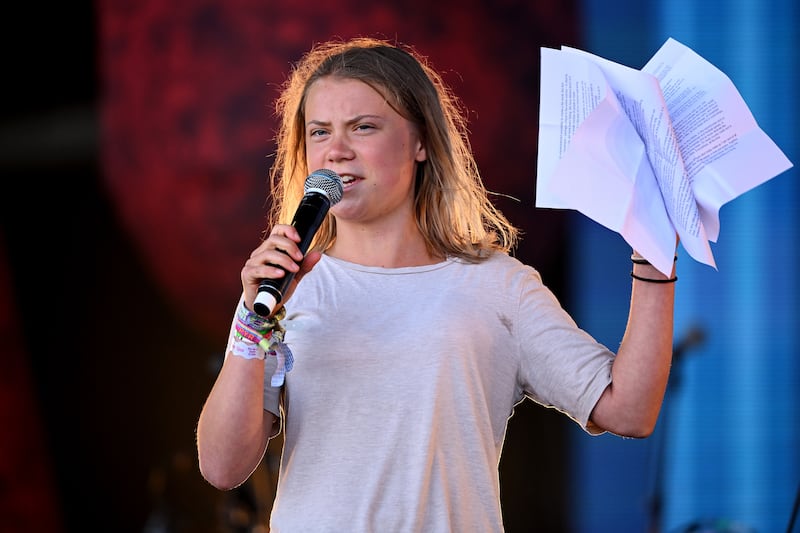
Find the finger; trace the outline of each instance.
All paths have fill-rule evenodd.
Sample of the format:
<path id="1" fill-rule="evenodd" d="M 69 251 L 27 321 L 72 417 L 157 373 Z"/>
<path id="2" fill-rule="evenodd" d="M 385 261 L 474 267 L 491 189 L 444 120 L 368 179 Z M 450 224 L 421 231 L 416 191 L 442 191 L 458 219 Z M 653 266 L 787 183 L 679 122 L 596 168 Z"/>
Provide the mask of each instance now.
<path id="1" fill-rule="evenodd" d="M 295 228 L 291 226 L 280 225 L 273 228 L 270 234 L 262 243 L 251 255 L 251 257 L 273 251 L 278 251 L 284 253 L 297 262 L 302 261 L 303 255 L 297 246 L 300 241 L 300 237 Z"/>
<path id="2" fill-rule="evenodd" d="M 264 279 L 279 279 L 284 277 L 287 271 L 295 272 L 299 269 L 299 265 L 282 252 L 274 250 L 267 250 L 248 259 L 241 271 L 241 278 L 242 286 L 245 296 L 245 302 L 249 309 L 251 309 L 260 285 Z"/>
<path id="3" fill-rule="evenodd" d="M 264 279 L 278 279 L 284 277 L 285 272 L 297 273 L 300 269 L 300 265 L 296 261 L 280 248 L 277 247 L 273 248 L 268 248 L 252 255 L 245 264 L 245 272 L 242 273 L 247 279 L 242 282 L 257 283 Z M 293 243 L 289 248 L 291 254 L 291 249 L 295 247 Z M 299 254 L 301 258 L 303 254 Z"/>
<path id="4" fill-rule="evenodd" d="M 258 284 L 264 279 L 278 279 L 284 277 L 286 272 L 297 272 L 299 266 L 284 254 L 280 252 L 274 252 L 249 260 L 242 269 L 242 279 L 243 283 L 254 285 Z"/>

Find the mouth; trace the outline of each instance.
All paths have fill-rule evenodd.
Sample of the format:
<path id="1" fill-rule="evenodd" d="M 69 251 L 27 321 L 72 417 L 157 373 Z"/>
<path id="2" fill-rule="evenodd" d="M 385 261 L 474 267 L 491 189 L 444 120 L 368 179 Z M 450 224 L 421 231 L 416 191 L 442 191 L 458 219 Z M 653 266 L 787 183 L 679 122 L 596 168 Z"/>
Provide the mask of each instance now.
<path id="1" fill-rule="evenodd" d="M 359 178 L 356 177 L 348 174 L 340 174 L 340 177 L 344 186 L 346 187 L 349 185 L 351 185 L 356 182 Z"/>

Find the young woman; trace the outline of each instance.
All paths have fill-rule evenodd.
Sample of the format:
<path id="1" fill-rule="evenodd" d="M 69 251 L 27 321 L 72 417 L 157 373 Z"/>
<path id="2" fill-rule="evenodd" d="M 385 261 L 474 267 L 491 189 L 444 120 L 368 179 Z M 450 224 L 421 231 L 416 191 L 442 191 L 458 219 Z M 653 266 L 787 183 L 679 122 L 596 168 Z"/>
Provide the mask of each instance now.
<path id="1" fill-rule="evenodd" d="M 516 229 L 489 202 L 470 149 L 460 105 L 433 69 L 410 48 L 366 38 L 317 45 L 297 64 L 277 104 L 282 117 L 273 175 L 273 227 L 241 269 L 243 294 L 233 322 L 227 356 L 198 422 L 197 441 L 201 473 L 214 486 L 226 490 L 245 482 L 263 457 L 269 438 L 285 430 L 278 485 L 270 522 L 271 531 L 410 531 L 503 531 L 498 469 L 508 419 L 517 403 L 526 398 L 560 410 L 592 434 L 607 432 L 634 437 L 648 436 L 655 426 L 667 381 L 672 351 L 674 283 L 634 253 L 630 314 L 624 337 L 616 355 L 578 328 L 543 284 L 536 270 L 509 255 L 518 237 Z M 342 177 L 344 197 L 331 208 L 307 255 L 298 250 L 299 234 L 289 222 L 302 196 L 306 175 L 326 168 Z M 280 279 L 288 271 L 296 275 L 277 315 L 266 321 L 251 312 L 261 279 Z"/>

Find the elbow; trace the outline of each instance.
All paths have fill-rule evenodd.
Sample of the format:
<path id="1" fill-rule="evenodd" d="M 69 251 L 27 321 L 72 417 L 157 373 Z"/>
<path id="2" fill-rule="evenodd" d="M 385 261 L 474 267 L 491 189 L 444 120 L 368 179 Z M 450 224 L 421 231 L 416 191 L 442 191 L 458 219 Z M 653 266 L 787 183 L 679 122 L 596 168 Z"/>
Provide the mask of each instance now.
<path id="1" fill-rule="evenodd" d="M 197 444 L 197 451 L 199 471 L 203 478 L 214 487 L 220 490 L 226 491 L 237 488 L 248 480 L 260 463 L 266 450 L 266 440 L 261 443 L 254 443 L 253 446 L 237 447 L 230 449 L 224 444 L 215 443 L 212 439 L 201 439 L 198 435 Z"/>
<path id="2" fill-rule="evenodd" d="M 242 479 L 238 476 L 233 475 L 231 469 L 225 468 L 217 464 L 213 461 L 208 460 L 204 460 L 202 456 L 199 456 L 199 469 L 202 476 L 208 483 L 218 490 L 227 491 L 234 489 L 242 484 L 246 479 Z"/>
<path id="3" fill-rule="evenodd" d="M 598 433 L 605 431 L 623 437 L 639 439 L 643 439 L 652 435 L 655 429 L 658 415 L 647 414 L 638 412 L 634 409 L 625 409 L 627 410 L 600 413 L 596 412 L 590 420 L 593 426 Z"/>
<path id="4" fill-rule="evenodd" d="M 659 416 L 661 405 L 660 398 L 637 395 L 621 395 L 619 388 L 613 389 L 610 385 L 598 401 L 590 417 L 591 421 L 598 427 L 605 431 L 624 437 L 643 439 L 649 437 L 654 433 Z"/>
<path id="5" fill-rule="evenodd" d="M 244 465 L 239 461 L 231 459 L 231 455 L 212 446 L 207 446 L 198 438 L 197 447 L 198 466 L 201 475 L 208 483 L 218 490 L 227 491 L 236 488 L 246 481 L 251 471 L 245 469 Z"/>
<path id="6" fill-rule="evenodd" d="M 638 439 L 642 439 L 650 437 L 654 432 L 656 425 L 657 417 L 651 417 L 650 416 L 637 419 L 629 419 L 626 424 L 620 428 L 618 432 L 621 436 Z"/>
<path id="7" fill-rule="evenodd" d="M 632 438 L 639 439 L 644 439 L 650 437 L 654 431 L 655 427 L 654 425 L 642 425 L 640 426 L 632 427 L 625 436 Z"/>

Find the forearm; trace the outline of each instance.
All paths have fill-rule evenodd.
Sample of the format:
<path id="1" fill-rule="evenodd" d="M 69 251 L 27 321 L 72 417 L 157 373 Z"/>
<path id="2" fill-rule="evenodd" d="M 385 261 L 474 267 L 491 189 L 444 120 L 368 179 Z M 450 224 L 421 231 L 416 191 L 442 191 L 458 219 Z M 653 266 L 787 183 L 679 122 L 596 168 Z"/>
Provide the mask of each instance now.
<path id="1" fill-rule="evenodd" d="M 661 407 L 669 375 L 672 353 L 674 310 L 674 283 L 660 283 L 635 279 L 632 283 L 631 302 L 628 321 L 625 333 L 612 368 L 612 382 L 601 397 L 592 414 L 592 422 L 603 429 L 621 435 L 636 437 L 647 437 L 654 429 Z M 633 264 L 634 275 L 651 280 L 668 279 L 649 264 Z M 674 271 L 670 278 L 676 277 Z"/>
<path id="2" fill-rule="evenodd" d="M 197 428 L 197 447 L 201 474 L 213 485 L 222 489 L 230 489 L 244 482 L 257 466 L 263 456 L 275 416 L 263 409 L 264 361 L 256 359 L 246 359 L 229 354 L 201 412 Z"/>
<path id="3" fill-rule="evenodd" d="M 269 364 L 265 360 L 266 351 L 279 352 L 285 357 L 287 348 L 283 344 L 283 329 L 279 322 L 286 312 L 282 307 L 271 317 L 262 317 L 251 311 L 261 280 L 281 269 L 271 265 L 279 265 L 283 268 L 299 268 L 282 250 L 296 251 L 296 243 L 276 230 L 282 228 L 299 240 L 292 226 L 279 226 L 273 229 L 271 236 L 252 253 L 241 272 L 243 291 L 231 325 L 227 356 L 203 408 L 197 425 L 197 447 L 200 470 L 205 479 L 219 489 L 230 489 L 244 482 L 257 467 L 262 458 L 278 417 L 264 408 L 264 380 L 267 371 L 272 379 L 278 362 L 277 355 L 267 357 Z M 310 269 L 316 261 L 305 260 L 305 269 Z M 295 279 L 299 280 L 304 272 L 302 268 Z M 319 260 L 319 253 L 311 259 Z"/>

